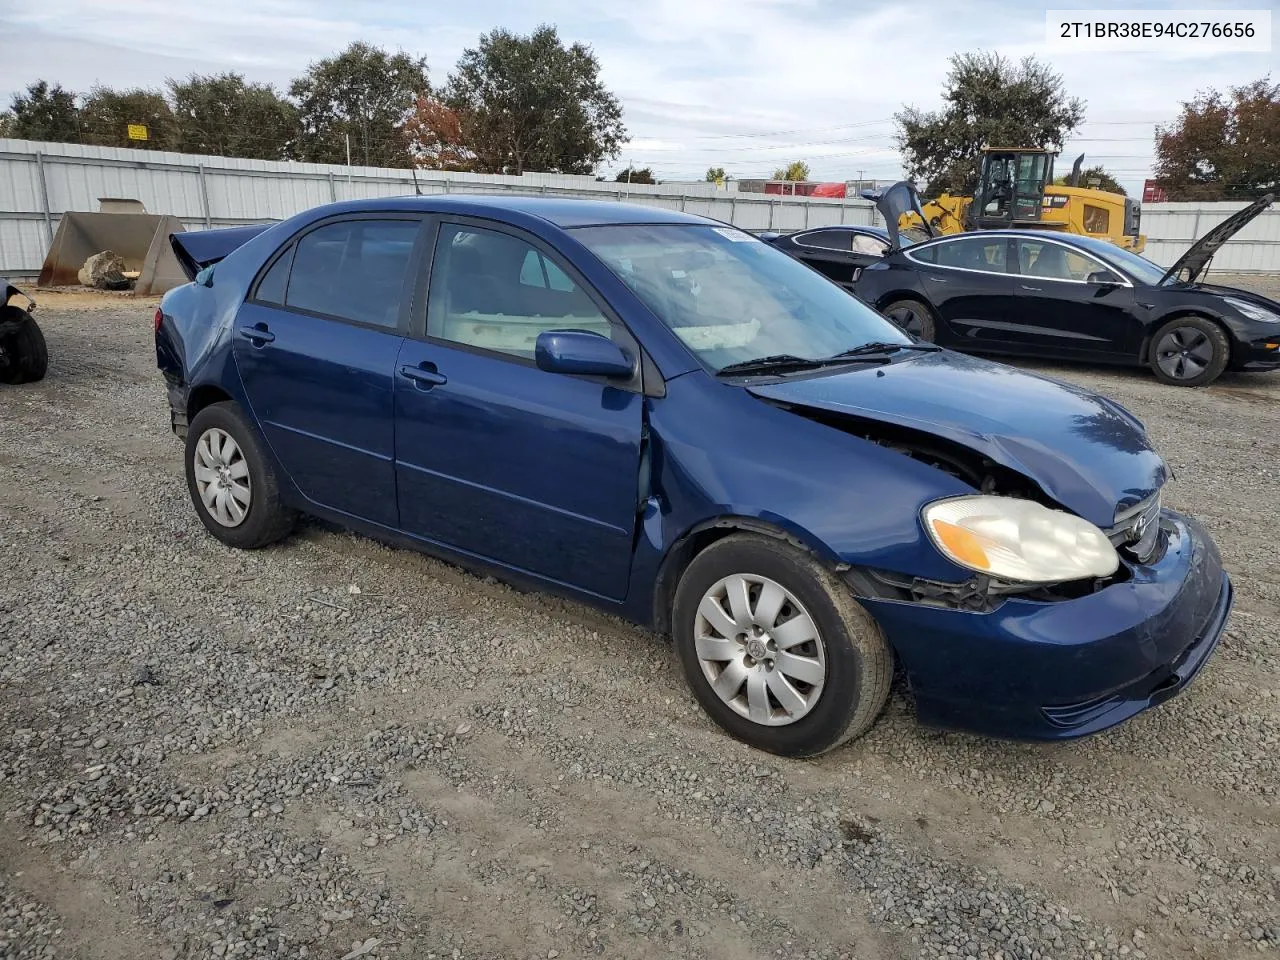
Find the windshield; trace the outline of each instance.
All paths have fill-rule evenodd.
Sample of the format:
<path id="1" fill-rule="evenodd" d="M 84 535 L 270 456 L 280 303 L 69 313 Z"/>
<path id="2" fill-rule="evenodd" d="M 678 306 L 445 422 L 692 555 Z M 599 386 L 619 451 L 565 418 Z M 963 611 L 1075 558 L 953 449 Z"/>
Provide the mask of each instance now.
<path id="1" fill-rule="evenodd" d="M 1166 273 L 1166 269 L 1143 257 L 1109 242 L 1085 237 L 1072 237 L 1073 242 L 1100 256 L 1104 260 L 1120 268 L 1141 282 L 1150 285 L 1159 285 Z"/>
<path id="2" fill-rule="evenodd" d="M 577 228 L 572 233 L 624 281 L 661 321 L 673 330 L 704 364 L 716 371 L 730 365 L 783 354 L 815 361 L 873 342 L 909 344 L 913 342 L 892 323 L 816 271 L 773 247 L 736 229 L 699 225 L 619 225 Z"/>

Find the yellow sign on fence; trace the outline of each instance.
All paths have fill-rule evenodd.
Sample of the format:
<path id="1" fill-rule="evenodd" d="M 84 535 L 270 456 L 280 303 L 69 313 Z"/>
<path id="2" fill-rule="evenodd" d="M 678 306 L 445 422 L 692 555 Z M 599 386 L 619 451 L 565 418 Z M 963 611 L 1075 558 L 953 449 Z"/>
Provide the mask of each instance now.
<path id="1" fill-rule="evenodd" d="M 146 125 L 142 124 L 128 124 L 127 130 L 128 138 L 132 140 L 139 140 L 144 141 L 148 140 L 148 129 Z"/>

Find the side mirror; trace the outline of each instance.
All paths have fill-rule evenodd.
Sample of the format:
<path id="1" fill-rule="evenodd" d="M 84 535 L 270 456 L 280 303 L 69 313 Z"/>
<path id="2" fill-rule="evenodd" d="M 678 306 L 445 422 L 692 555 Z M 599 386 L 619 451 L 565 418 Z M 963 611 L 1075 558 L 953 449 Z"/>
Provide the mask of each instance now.
<path id="1" fill-rule="evenodd" d="M 580 330 L 567 329 L 544 331 L 538 335 L 535 347 L 535 361 L 538 368 L 545 371 L 573 375 L 613 377 L 630 377 L 634 371 L 634 360 L 620 346 L 601 334 Z"/>
<path id="2" fill-rule="evenodd" d="M 1107 271 L 1096 271 L 1089 274 L 1086 279 L 1087 283 L 1104 286 L 1119 286 L 1120 282 L 1115 275 Z"/>

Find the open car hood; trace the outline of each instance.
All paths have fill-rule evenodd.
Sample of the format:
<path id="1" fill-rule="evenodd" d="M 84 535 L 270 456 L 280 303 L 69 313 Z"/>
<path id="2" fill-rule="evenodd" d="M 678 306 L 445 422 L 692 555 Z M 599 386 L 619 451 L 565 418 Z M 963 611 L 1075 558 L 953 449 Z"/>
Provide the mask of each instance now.
<path id="1" fill-rule="evenodd" d="M 176 258 L 190 281 L 204 268 L 218 262 L 235 250 L 273 225 L 268 223 L 237 227 L 170 234 L 169 240 Z"/>
<path id="2" fill-rule="evenodd" d="M 1117 513 L 1147 498 L 1163 485 L 1168 473 L 1163 460 L 1151 449 L 1142 424 L 1116 403 L 1059 382 L 972 357 L 941 351 L 873 368 L 860 367 L 833 374 L 749 387 L 751 394 L 793 408 L 813 408 L 862 420 L 896 425 L 960 444 L 1027 478 L 1057 503 L 1104 529 L 1115 524 Z"/>
<path id="3" fill-rule="evenodd" d="M 1230 216 L 1220 224 L 1210 230 L 1190 247 L 1166 272 L 1161 283 L 1175 277 L 1188 283 L 1194 283 L 1218 249 L 1250 222 L 1271 205 L 1275 194 L 1267 194 L 1248 206 Z"/>
<path id="4" fill-rule="evenodd" d="M 863 198 L 873 201 L 885 222 L 892 250 L 900 249 L 899 221 L 902 215 L 909 212 L 916 214 L 929 238 L 935 234 L 923 212 L 918 191 L 912 182 L 903 180 L 881 190 L 862 190 Z"/>

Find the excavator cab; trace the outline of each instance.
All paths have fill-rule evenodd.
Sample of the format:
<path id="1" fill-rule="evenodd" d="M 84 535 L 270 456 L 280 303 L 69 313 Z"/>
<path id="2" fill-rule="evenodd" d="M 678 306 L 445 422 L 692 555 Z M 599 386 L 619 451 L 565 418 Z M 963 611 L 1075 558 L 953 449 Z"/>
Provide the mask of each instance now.
<path id="1" fill-rule="evenodd" d="M 969 229 L 1001 229 L 1025 224 L 1033 225 L 1040 220 L 1046 185 L 1052 183 L 1054 152 L 1037 149 L 984 148 L 979 180 L 973 201 L 969 207 Z"/>

